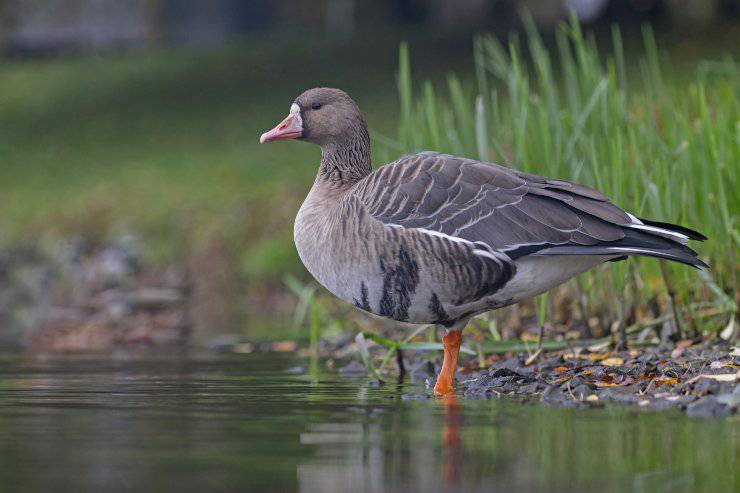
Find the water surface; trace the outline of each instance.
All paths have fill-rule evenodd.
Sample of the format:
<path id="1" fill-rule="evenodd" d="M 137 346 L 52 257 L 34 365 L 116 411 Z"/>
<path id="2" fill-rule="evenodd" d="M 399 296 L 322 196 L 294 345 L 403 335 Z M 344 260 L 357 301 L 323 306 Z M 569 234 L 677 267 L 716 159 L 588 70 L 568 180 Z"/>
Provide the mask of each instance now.
<path id="1" fill-rule="evenodd" d="M 307 361 L 280 354 L 136 359 L 57 358 L 43 359 L 13 355 L 0 358 L 0 484 L 9 491 L 300 491 L 304 492 L 483 491 L 739 491 L 736 472 L 740 426 L 737 418 L 718 420 L 689 419 L 676 411 L 660 413 L 614 407 L 602 409 L 568 410 L 510 401 L 451 401 L 402 399 L 403 394 L 424 394 L 421 384 L 371 386 L 363 378 L 347 379 L 330 372 L 319 374 L 316 382 L 294 367 L 307 367 Z"/>

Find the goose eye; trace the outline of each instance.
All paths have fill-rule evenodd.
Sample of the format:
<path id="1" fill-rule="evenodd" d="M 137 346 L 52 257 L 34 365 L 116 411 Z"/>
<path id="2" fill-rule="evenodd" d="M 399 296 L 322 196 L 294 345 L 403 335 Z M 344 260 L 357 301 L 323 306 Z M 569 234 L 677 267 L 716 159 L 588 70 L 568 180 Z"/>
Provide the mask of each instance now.
<path id="1" fill-rule="evenodd" d="M 317 110 L 321 108 L 321 103 L 315 102 L 313 103 L 312 103 L 311 107 L 313 110 Z"/>

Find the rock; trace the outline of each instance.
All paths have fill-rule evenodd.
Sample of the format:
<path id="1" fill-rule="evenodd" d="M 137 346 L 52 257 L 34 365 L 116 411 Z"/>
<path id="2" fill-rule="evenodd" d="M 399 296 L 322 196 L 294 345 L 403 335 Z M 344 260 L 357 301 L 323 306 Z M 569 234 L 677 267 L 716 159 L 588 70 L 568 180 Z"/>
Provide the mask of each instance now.
<path id="1" fill-rule="evenodd" d="M 722 394 L 717 396 L 717 401 L 731 408 L 735 408 L 740 407 L 740 393 L 728 393 Z M 739 385 L 736 389 L 740 387 Z"/>
<path id="2" fill-rule="evenodd" d="M 636 403 L 643 399 L 627 387 L 612 387 L 610 388 L 606 388 L 602 390 L 597 394 L 600 399 L 623 403 Z"/>
<path id="3" fill-rule="evenodd" d="M 559 387 L 554 385 L 545 388 L 540 400 L 543 404 L 561 407 L 578 408 L 582 408 L 589 407 L 589 403 L 581 401 L 572 400 L 568 394 Z"/>
<path id="4" fill-rule="evenodd" d="M 497 368 L 504 368 L 516 371 L 520 370 L 523 366 L 523 362 L 520 358 L 515 356 L 507 359 L 502 362 L 498 364 Z"/>
<path id="5" fill-rule="evenodd" d="M 728 406 L 720 402 L 714 396 L 706 396 L 688 405 L 686 409 L 686 414 L 691 417 L 714 418 L 729 416 L 731 410 Z"/>
<path id="6" fill-rule="evenodd" d="M 520 376 L 520 374 L 510 368 L 504 367 L 501 367 L 493 369 L 489 372 L 489 376 L 494 378 L 507 377 L 511 377 Z"/>
<path id="7" fill-rule="evenodd" d="M 365 366 L 356 360 L 352 360 L 352 361 L 343 367 L 339 369 L 340 375 L 347 376 L 361 376 L 367 374 L 367 370 Z"/>
<path id="8" fill-rule="evenodd" d="M 712 394 L 716 393 L 720 386 L 719 382 L 713 379 L 707 378 L 701 378 L 693 384 L 693 391 L 701 395 Z"/>
<path id="9" fill-rule="evenodd" d="M 585 400 L 589 396 L 595 393 L 593 389 L 588 385 L 584 383 L 572 389 L 573 395 L 579 400 Z"/>
<path id="10" fill-rule="evenodd" d="M 536 382 L 531 383 L 522 385 L 517 390 L 518 394 L 526 395 L 530 395 L 534 394 L 539 390 L 540 384 Z"/>
<path id="11" fill-rule="evenodd" d="M 650 409 L 659 411 L 666 410 L 677 407 L 678 403 L 663 399 L 650 399 L 648 406 Z"/>

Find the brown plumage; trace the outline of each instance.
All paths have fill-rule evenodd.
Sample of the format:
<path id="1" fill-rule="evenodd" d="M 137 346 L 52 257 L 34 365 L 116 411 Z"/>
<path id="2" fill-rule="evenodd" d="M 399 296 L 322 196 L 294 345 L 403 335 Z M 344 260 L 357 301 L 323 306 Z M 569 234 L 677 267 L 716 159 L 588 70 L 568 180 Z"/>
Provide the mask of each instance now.
<path id="1" fill-rule="evenodd" d="M 512 304 L 545 291 L 598 264 L 632 255 L 653 256 L 705 268 L 694 251 L 684 245 L 690 239 L 705 239 L 702 235 L 683 227 L 637 219 L 614 205 L 600 192 L 567 181 L 518 172 L 499 165 L 432 152 L 410 155 L 371 171 L 368 128 L 357 106 L 347 94 L 337 89 L 319 88 L 306 91 L 293 102 L 290 115 L 260 141 L 298 139 L 321 145 L 322 157 L 315 182 L 296 217 L 294 237 L 299 254 L 307 269 L 332 293 L 368 312 L 403 322 L 440 324 L 452 331 L 461 330 L 473 315 Z M 442 394 L 451 390 L 454 371 L 447 364 L 434 390 Z M 445 337 L 446 355 L 459 347 L 459 337 Z"/>

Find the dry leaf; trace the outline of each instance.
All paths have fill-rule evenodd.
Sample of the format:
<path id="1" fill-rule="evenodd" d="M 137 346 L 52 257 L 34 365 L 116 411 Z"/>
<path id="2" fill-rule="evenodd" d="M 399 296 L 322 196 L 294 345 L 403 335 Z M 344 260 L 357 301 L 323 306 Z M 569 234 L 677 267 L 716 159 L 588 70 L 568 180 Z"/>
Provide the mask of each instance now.
<path id="1" fill-rule="evenodd" d="M 675 347 L 671 354 L 671 358 L 678 358 L 683 355 L 686 349 L 693 344 L 693 340 L 682 340 L 677 342 Z"/>
<path id="2" fill-rule="evenodd" d="M 527 332 L 525 332 L 521 334 L 520 339 L 524 342 L 537 342 L 539 339 L 538 335 L 534 335 Z"/>
<path id="3" fill-rule="evenodd" d="M 724 382 L 735 382 L 738 378 L 739 374 L 702 374 L 696 378 L 708 378 Z"/>
<path id="4" fill-rule="evenodd" d="M 254 346 L 250 343 L 241 343 L 233 346 L 232 351 L 236 353 L 240 353 L 245 354 L 250 353 L 254 350 Z"/>
<path id="5" fill-rule="evenodd" d="M 598 381 L 594 384 L 598 387 L 615 387 L 619 385 L 611 382 L 606 382 Z"/>
<path id="6" fill-rule="evenodd" d="M 599 397 L 595 394 L 593 394 L 586 397 L 586 401 L 598 401 L 599 399 Z"/>
<path id="7" fill-rule="evenodd" d="M 563 372 L 568 370 L 569 368 L 564 366 L 560 366 L 552 370 L 553 373 Z"/>
<path id="8" fill-rule="evenodd" d="M 579 339 L 581 334 L 580 335 L 580 331 L 574 330 L 570 330 L 566 332 L 564 336 L 566 339 L 575 340 Z"/>
<path id="9" fill-rule="evenodd" d="M 291 352 L 295 351 L 297 347 L 297 342 L 289 340 L 284 341 L 276 341 L 271 344 L 271 350 L 277 352 Z"/>
<path id="10" fill-rule="evenodd" d="M 610 366 L 618 366 L 623 364 L 624 363 L 622 359 L 623 358 L 615 357 L 612 357 L 601 360 L 600 363 L 601 365 Z"/>
<path id="11" fill-rule="evenodd" d="M 654 385 L 657 387 L 668 385 L 674 385 L 678 384 L 678 378 L 672 378 L 665 377 L 661 378 L 656 378 L 654 381 Z"/>

